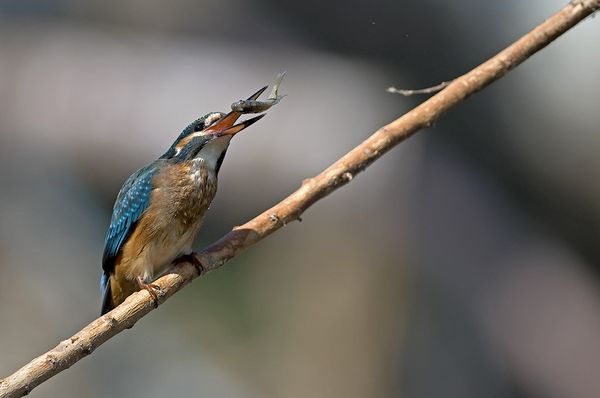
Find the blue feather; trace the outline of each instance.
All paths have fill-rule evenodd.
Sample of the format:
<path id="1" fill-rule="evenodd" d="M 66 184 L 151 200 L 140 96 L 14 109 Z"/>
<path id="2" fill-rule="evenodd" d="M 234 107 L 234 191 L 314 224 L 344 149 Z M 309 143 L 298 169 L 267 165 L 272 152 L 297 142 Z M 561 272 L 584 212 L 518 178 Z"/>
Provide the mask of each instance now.
<path id="1" fill-rule="evenodd" d="M 105 246 L 102 264 L 104 272 L 108 274 L 114 272 L 115 260 L 121 248 L 132 231 L 136 223 L 148 206 L 150 201 L 151 192 L 153 188 L 152 180 L 157 171 L 157 165 L 154 163 L 139 170 L 128 178 L 121 189 L 117 197 L 113 210 L 111 221 L 105 240 Z"/>
<path id="2" fill-rule="evenodd" d="M 109 282 L 109 278 L 110 278 L 109 274 L 105 272 L 103 272 L 101 276 L 100 285 L 101 295 L 104 296 L 106 292 Z"/>
<path id="3" fill-rule="evenodd" d="M 109 273 L 103 271 L 101 278 L 100 284 L 102 301 L 101 310 L 101 316 L 112 309 L 111 302 L 111 296 L 110 277 Z"/>

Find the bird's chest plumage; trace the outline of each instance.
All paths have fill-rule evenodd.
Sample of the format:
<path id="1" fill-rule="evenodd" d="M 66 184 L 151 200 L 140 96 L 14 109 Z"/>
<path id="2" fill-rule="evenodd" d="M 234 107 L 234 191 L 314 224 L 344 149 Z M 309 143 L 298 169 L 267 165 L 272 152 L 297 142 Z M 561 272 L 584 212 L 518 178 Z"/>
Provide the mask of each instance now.
<path id="1" fill-rule="evenodd" d="M 216 193 L 217 187 L 217 179 L 215 173 L 200 159 L 196 159 L 172 166 L 164 175 L 157 176 L 156 201 L 156 208 L 158 223 L 163 226 L 158 242 L 159 246 L 164 241 L 165 251 L 170 247 L 182 247 L 186 250 L 190 249 L 194 238 L 201 226 L 205 215 Z"/>
<path id="2" fill-rule="evenodd" d="M 129 280 L 139 276 L 146 280 L 150 280 L 166 270 L 173 260 L 183 254 L 190 252 L 194 239 L 203 223 L 204 217 L 216 193 L 217 187 L 217 174 L 200 159 L 166 166 L 156 176 L 153 182 L 154 188 L 151 195 L 151 203 L 139 221 L 131 238 L 125 246 L 121 263 Z"/>
<path id="3" fill-rule="evenodd" d="M 169 208 L 168 213 L 176 227 L 178 226 L 183 229 L 192 228 L 203 218 L 204 214 L 210 205 L 216 193 L 217 185 L 217 178 L 214 172 L 200 159 L 196 159 L 179 165 L 173 166 L 173 169 L 168 171 L 163 185 L 158 189 L 162 191 L 162 200 L 167 203 L 163 204 Z"/>

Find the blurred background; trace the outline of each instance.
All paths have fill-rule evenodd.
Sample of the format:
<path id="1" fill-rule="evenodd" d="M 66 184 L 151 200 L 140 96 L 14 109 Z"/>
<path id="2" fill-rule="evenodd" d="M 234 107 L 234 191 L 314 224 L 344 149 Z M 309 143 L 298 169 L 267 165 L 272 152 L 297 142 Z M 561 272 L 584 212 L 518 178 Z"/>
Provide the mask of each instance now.
<path id="1" fill-rule="evenodd" d="M 346 187 L 308 209 L 301 223 L 293 223 L 213 273 L 197 281 L 89 357 L 34 390 L 33 397 L 446 397 L 553 397 L 600 397 L 600 167 L 599 120 L 600 21 L 589 19 L 515 70 L 382 158 Z M 227 111 L 232 101 L 248 96 L 284 70 L 289 71 L 280 91 L 289 95 L 258 124 L 235 139 L 220 174 L 220 188 L 196 247 L 201 248 L 275 203 L 368 136 L 424 99 L 387 94 L 386 87 L 421 88 L 454 78 L 488 58 L 563 6 L 566 0 L 451 1 L 285 2 L 272 0 L 142 1 L 2 1 L 0 8 L 0 376 L 5 376 L 95 319 L 100 309 L 99 280 L 104 237 L 117 191 L 130 173 L 159 156 L 189 122 L 210 111 Z"/>

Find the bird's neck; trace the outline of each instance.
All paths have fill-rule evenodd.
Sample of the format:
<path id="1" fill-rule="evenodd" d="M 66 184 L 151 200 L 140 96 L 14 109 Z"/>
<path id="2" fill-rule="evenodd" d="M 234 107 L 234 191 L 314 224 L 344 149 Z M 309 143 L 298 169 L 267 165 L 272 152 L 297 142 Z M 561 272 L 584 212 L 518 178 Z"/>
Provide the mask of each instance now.
<path id="1" fill-rule="evenodd" d="M 204 167 L 212 174 L 217 175 L 229 146 L 230 136 L 225 136 L 212 141 L 205 145 L 192 160 L 194 167 Z"/>
<path id="2" fill-rule="evenodd" d="M 216 174 L 218 173 L 219 169 L 230 142 L 232 136 L 225 136 L 216 139 L 210 142 L 201 149 L 192 161 L 200 166 L 205 167 L 210 171 Z"/>

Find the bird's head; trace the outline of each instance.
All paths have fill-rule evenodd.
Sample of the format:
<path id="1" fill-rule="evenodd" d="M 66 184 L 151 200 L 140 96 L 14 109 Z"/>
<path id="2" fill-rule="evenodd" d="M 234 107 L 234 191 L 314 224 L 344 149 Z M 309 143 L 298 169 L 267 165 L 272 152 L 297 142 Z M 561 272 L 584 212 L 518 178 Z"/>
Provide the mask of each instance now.
<path id="1" fill-rule="evenodd" d="M 239 112 L 233 111 L 227 114 L 219 112 L 212 112 L 196 120 L 186 127 L 172 145 L 167 152 L 160 157 L 163 159 L 170 159 L 176 162 L 182 162 L 197 158 L 201 158 L 205 160 L 208 165 L 212 165 L 217 171 L 222 162 L 232 137 L 262 118 L 264 114 L 252 118 L 237 124 L 234 124 L 242 114 Z M 256 99 L 267 88 L 264 87 L 248 99 Z"/>

